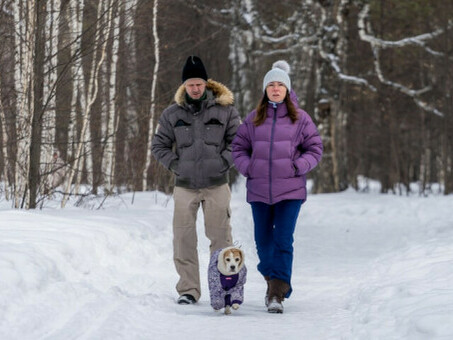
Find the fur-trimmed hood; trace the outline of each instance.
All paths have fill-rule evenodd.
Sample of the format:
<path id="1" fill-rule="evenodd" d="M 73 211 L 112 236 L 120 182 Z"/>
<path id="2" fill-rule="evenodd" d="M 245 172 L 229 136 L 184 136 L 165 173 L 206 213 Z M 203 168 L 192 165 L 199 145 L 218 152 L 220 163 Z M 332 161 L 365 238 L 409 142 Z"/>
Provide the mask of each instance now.
<path id="1" fill-rule="evenodd" d="M 217 268 L 221 274 L 226 275 L 226 276 L 231 275 L 230 273 L 222 271 L 222 270 L 223 269 L 219 268 L 218 263 L 222 261 L 225 253 L 226 252 L 231 249 L 236 248 L 238 248 L 235 246 L 231 246 L 229 247 L 223 248 L 219 253 L 217 257 Z M 238 270 L 238 272 L 243 268 L 245 261 L 245 255 L 243 251 L 241 251 L 242 253 L 242 260 L 238 266 L 237 272 Z"/>
<path id="2" fill-rule="evenodd" d="M 232 105 L 234 102 L 234 98 L 233 94 L 226 86 L 219 82 L 215 81 L 211 79 L 208 79 L 206 89 L 212 93 L 213 98 L 218 105 L 225 106 Z M 174 97 L 175 102 L 180 106 L 184 105 L 185 101 L 185 93 L 186 93 L 184 84 L 182 84 L 177 90 Z"/>

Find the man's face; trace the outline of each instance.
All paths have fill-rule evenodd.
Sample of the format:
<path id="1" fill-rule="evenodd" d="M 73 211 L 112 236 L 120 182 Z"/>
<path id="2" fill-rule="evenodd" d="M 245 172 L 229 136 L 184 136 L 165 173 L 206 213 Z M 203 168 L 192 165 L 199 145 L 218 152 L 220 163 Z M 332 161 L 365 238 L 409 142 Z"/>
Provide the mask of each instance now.
<path id="1" fill-rule="evenodd" d="M 191 98 L 196 100 L 201 98 L 205 91 L 206 85 L 206 83 L 203 79 L 199 78 L 190 78 L 185 81 L 184 86 L 185 84 L 185 89 L 187 93 Z"/>

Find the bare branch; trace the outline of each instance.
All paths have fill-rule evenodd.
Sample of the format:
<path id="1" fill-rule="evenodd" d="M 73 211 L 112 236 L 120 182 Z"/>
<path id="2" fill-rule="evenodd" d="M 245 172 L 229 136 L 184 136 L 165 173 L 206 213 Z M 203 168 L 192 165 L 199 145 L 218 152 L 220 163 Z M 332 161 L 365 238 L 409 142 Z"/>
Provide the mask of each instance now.
<path id="1" fill-rule="evenodd" d="M 361 40 L 368 42 L 373 46 L 376 46 L 382 49 L 401 47 L 411 46 L 412 45 L 422 47 L 430 54 L 436 56 L 445 56 L 445 54 L 441 52 L 435 51 L 427 46 L 426 47 L 426 42 L 432 41 L 435 38 L 447 32 L 443 29 L 438 29 L 430 33 L 426 33 L 411 37 L 408 37 L 400 40 L 394 41 L 385 40 L 377 38 L 367 33 L 366 24 L 366 20 L 369 14 L 369 5 L 365 5 L 359 15 L 358 25 L 358 29 Z M 448 24 L 448 29 L 453 28 L 453 22 L 451 19 Z"/>
<path id="2" fill-rule="evenodd" d="M 415 90 L 401 84 L 386 79 L 383 73 L 381 66 L 380 50 L 385 48 L 396 47 L 403 47 L 411 45 L 418 45 L 424 46 L 424 42 L 429 39 L 436 37 L 444 32 L 444 30 L 437 30 L 433 33 L 423 34 L 415 37 L 407 38 L 394 42 L 384 41 L 366 33 L 367 29 L 370 33 L 372 31 L 370 23 L 366 24 L 369 13 L 369 5 L 366 5 L 359 14 L 358 21 L 359 36 L 362 40 L 370 43 L 374 57 L 374 67 L 378 78 L 380 82 L 397 90 L 413 99 L 417 106 L 428 112 L 433 113 L 439 116 L 444 117 L 443 113 L 434 107 L 423 101 L 418 97 L 423 94 L 432 90 L 431 86 L 427 86 L 421 89 Z"/>

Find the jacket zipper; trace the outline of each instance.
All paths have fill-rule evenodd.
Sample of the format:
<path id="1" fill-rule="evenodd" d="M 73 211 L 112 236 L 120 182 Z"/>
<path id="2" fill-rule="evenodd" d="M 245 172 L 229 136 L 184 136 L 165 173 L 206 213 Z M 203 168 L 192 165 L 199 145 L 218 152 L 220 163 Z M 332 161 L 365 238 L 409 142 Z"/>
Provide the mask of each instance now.
<path id="1" fill-rule="evenodd" d="M 269 199 L 271 205 L 273 203 L 272 194 L 272 162 L 273 144 L 274 134 L 276 122 L 277 114 L 277 104 L 272 102 L 274 111 L 273 118 L 273 120 L 271 132 L 270 146 L 269 159 Z"/>

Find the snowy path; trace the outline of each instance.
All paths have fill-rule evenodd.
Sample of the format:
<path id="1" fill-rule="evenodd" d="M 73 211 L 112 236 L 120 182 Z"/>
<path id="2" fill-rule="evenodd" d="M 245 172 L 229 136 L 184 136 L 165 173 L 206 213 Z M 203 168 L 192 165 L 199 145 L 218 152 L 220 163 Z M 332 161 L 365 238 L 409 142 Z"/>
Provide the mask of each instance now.
<path id="1" fill-rule="evenodd" d="M 132 194 L 112 201 L 101 210 L 70 208 L 62 210 L 50 206 L 41 211 L 12 211 L 0 203 L 0 340 L 71 339 L 180 339 L 182 335 L 199 339 L 416 339 L 453 339 L 453 325 L 453 196 L 438 196 L 426 198 L 357 193 L 350 191 L 338 194 L 312 195 L 303 207 L 296 232 L 293 286 L 293 295 L 284 303 L 285 313 L 281 315 L 268 314 L 263 306 L 264 282 L 256 270 L 257 259 L 254 248 L 250 208 L 245 202 L 245 192 L 235 189 L 232 202 L 234 239 L 246 250 L 248 273 L 244 305 L 230 316 L 213 312 L 209 305 L 206 277 L 208 261 L 208 243 L 203 234 L 201 213 L 199 227 L 199 249 L 204 292 L 199 304 L 191 306 L 179 306 L 174 303 L 176 276 L 172 263 L 171 240 L 172 201 L 162 194 L 150 193 L 137 193 L 131 206 Z"/>

